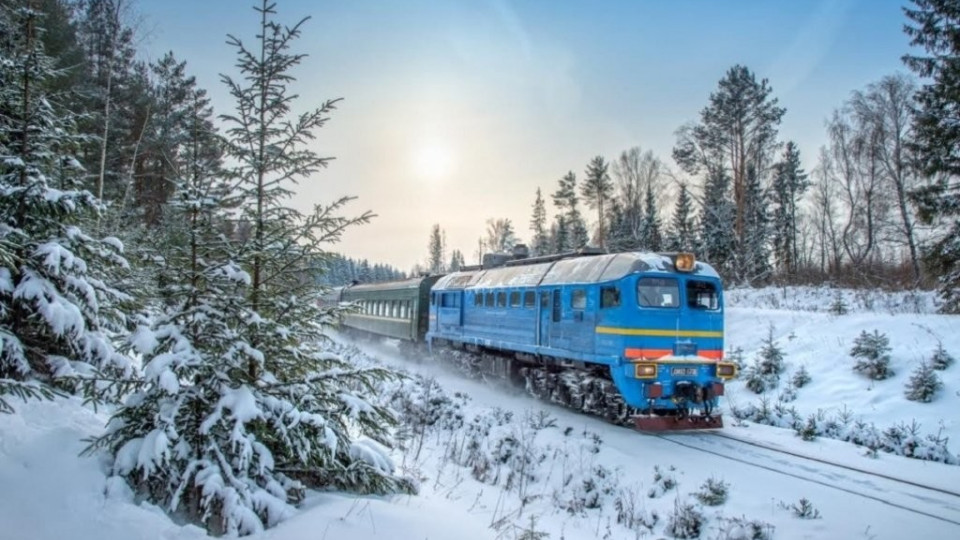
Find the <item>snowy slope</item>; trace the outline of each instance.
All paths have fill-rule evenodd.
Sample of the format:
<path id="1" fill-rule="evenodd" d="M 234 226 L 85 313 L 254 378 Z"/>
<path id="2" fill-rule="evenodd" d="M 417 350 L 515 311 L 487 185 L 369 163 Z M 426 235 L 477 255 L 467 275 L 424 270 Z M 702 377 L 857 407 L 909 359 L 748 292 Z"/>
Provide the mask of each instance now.
<path id="1" fill-rule="evenodd" d="M 433 379 L 436 385 L 414 380 L 382 391 L 406 418 L 416 417 L 405 407 L 436 416 L 433 425 L 416 424 L 404 434 L 404 447 L 392 456 L 402 472 L 420 483 L 420 496 L 358 497 L 332 493 L 313 493 L 296 516 L 261 535 L 271 539 L 460 539 L 541 537 L 554 539 L 670 537 L 669 519 L 685 504 L 703 515 L 701 538 L 833 538 L 960 537 L 959 501 L 948 496 L 922 497 L 907 487 L 705 435 L 654 438 L 577 414 L 410 359 L 402 359 L 393 343 L 359 345 L 368 356 Z M 885 297 L 871 308 L 850 303 L 850 314 L 836 317 L 818 305 L 834 299 L 830 290 L 732 291 L 727 316 L 727 347 L 742 347 L 750 361 L 772 322 L 790 372 L 803 363 L 814 378 L 790 403 L 801 415 L 845 408 L 882 428 L 896 422 L 918 420 L 924 431 L 942 428 L 956 442 L 960 364 L 940 373 L 946 386 L 930 404 L 905 401 L 902 387 L 913 365 L 932 351 L 938 338 L 956 358 L 960 352 L 957 318 L 931 314 L 933 301 L 922 294 L 911 309 Z M 83 438 L 99 433 L 107 418 L 72 401 L 16 403 L 17 414 L 0 417 L 0 539 L 50 539 L 203 538 L 200 528 L 175 524 L 158 509 L 134 502 L 128 489 L 108 480 L 102 459 L 79 456 Z M 879 453 L 873 458 L 852 444 L 822 438 L 806 443 L 789 430 L 754 424 L 734 425 L 729 416 L 725 433 L 808 455 L 956 490 L 960 483 L 960 467 Z M 847 352 L 859 331 L 877 329 L 889 335 L 895 378 L 871 382 L 851 370 Z M 718 506 L 703 506 L 692 496 L 710 478 L 728 483 L 728 502 Z M 724 408 L 743 406 L 761 398 L 734 381 Z M 794 510 L 805 497 L 820 514 L 817 519 L 800 519 Z"/>

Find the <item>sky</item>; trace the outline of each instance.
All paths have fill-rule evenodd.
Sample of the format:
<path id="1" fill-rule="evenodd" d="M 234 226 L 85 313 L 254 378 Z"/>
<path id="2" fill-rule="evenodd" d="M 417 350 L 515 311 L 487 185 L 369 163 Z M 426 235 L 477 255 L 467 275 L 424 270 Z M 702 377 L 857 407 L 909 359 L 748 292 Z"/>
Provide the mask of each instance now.
<path id="1" fill-rule="evenodd" d="M 311 145 L 320 155 L 335 157 L 328 168 L 301 183 L 292 205 L 304 211 L 346 195 L 358 197 L 345 211 L 351 215 L 369 210 L 377 215 L 371 223 L 349 230 L 332 250 L 407 270 L 427 259 L 430 228 L 439 223 L 447 238 L 447 254 L 458 248 L 472 264 L 489 218 L 510 218 L 521 240 L 528 240 L 530 217 L 537 187 L 543 190 L 551 220 L 554 212 L 549 196 L 565 172 L 573 171 L 581 178 L 589 160 L 598 154 L 609 161 L 633 146 L 652 151 L 679 175 L 671 154 L 677 128 L 696 119 L 727 69 L 740 63 L 768 81 L 785 112 L 779 138 L 797 142 L 805 167 L 811 170 L 826 139 L 824 121 L 854 92 L 897 72 L 908 73 L 899 58 L 911 49 L 904 33 L 903 0 L 653 1 L 362 0 L 347 1 L 278 0 L 278 20 L 288 25 L 310 15 L 292 51 L 309 54 L 294 71 L 297 112 L 319 107 L 326 99 L 343 98 Z M 237 76 L 235 51 L 225 43 L 228 32 L 250 44 L 259 21 L 250 0 L 138 0 L 145 60 L 157 59 L 171 49 L 210 94 L 218 113 L 233 109 L 220 75 Z"/>

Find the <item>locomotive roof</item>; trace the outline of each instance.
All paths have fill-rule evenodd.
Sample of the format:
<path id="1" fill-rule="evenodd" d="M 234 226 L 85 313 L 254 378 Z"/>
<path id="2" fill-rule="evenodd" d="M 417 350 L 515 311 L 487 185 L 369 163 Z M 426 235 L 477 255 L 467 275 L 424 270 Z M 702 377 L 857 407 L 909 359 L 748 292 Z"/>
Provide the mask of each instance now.
<path id="1" fill-rule="evenodd" d="M 550 262 L 526 265 L 520 265 L 454 273 L 444 276 L 435 284 L 434 289 L 492 288 L 501 287 L 528 287 L 540 285 L 575 283 L 595 283 L 615 280 L 635 272 L 650 272 L 677 275 L 671 257 L 654 253 L 630 252 L 569 258 Z M 688 274 L 716 278 L 720 277 L 711 266 L 702 262 L 697 262 L 694 270 Z"/>

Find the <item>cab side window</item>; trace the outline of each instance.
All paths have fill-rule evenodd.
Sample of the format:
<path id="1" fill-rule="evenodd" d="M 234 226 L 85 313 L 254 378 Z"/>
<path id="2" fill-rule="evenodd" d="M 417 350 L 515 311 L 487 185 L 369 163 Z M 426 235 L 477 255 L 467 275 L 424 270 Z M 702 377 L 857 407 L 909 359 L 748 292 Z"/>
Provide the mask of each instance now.
<path id="1" fill-rule="evenodd" d="M 571 309 L 577 309 L 582 310 L 586 308 L 586 291 L 582 289 L 574 289 L 571 294 Z"/>
<path id="2" fill-rule="evenodd" d="M 621 306 L 620 290 L 615 287 L 603 287 L 601 290 L 601 308 L 609 308 Z"/>

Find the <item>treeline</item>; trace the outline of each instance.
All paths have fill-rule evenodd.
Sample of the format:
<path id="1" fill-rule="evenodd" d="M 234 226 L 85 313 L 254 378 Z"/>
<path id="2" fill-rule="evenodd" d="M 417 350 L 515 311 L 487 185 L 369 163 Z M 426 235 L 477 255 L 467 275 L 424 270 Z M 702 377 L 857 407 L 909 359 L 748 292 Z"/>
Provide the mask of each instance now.
<path id="1" fill-rule="evenodd" d="M 728 280 L 742 284 L 831 282 L 856 285 L 915 286 L 936 280 L 919 249 L 937 237 L 937 229 L 920 227 L 912 193 L 939 180 L 923 172 L 912 123 L 917 93 L 917 82 L 905 75 L 892 75 L 853 93 L 827 120 L 828 143 L 817 153 L 817 165 L 808 173 L 801 165 L 801 151 L 795 142 L 779 140 L 779 125 L 788 111 L 779 104 L 769 81 L 757 77 L 749 68 L 737 65 L 727 71 L 696 120 L 679 127 L 672 155 L 673 167 L 651 152 L 632 147 L 610 161 L 599 155 L 586 164 L 581 180 L 572 170 L 560 178 L 552 195 L 554 218 L 549 223 L 542 191 L 536 193 L 530 227 L 532 249 L 538 253 L 557 253 L 593 244 L 615 251 L 639 250 L 662 251 L 691 250 L 717 267 Z"/>
<path id="2" fill-rule="evenodd" d="M 319 283 L 330 286 L 341 286 L 353 283 L 369 283 L 404 279 L 408 277 L 405 273 L 387 264 L 376 263 L 371 265 L 367 259 L 357 260 L 338 254 L 332 254 L 318 265 L 322 271 L 317 273 L 317 279 Z"/>

